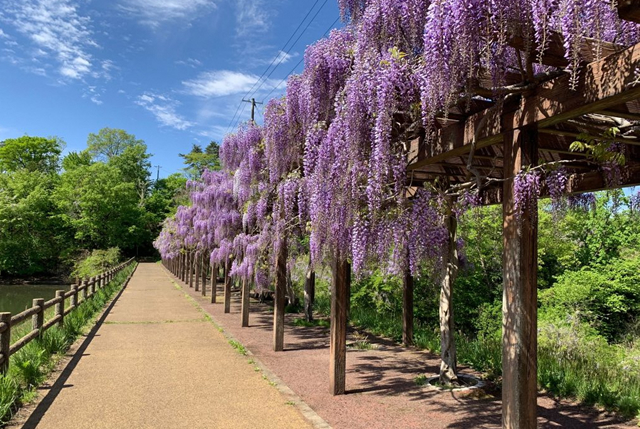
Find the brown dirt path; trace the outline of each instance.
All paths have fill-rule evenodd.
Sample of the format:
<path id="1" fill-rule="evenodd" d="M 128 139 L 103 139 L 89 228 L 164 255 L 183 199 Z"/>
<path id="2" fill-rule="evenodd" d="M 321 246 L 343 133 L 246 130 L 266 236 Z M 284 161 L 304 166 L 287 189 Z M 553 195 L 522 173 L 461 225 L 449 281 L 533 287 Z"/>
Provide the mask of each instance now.
<path id="1" fill-rule="evenodd" d="M 216 322 L 243 344 L 321 417 L 335 429 L 440 428 L 501 428 L 501 402 L 499 396 L 479 399 L 449 392 L 435 392 L 416 385 L 413 379 L 422 374 L 436 375 L 439 367 L 439 357 L 424 351 L 401 347 L 387 340 L 369 336 L 370 341 L 376 348 L 372 350 L 348 349 L 347 358 L 346 395 L 334 397 L 329 394 L 329 329 L 320 327 L 295 327 L 292 322 L 303 315 L 286 314 L 285 351 L 276 353 L 272 349 L 272 307 L 251 300 L 250 328 L 241 328 L 239 291 L 233 294 L 231 313 L 224 315 L 222 301 L 222 285 L 218 284 L 218 304 L 210 304 L 210 287 L 205 298 L 198 293 L 178 281 L 187 293 L 200 303 Z M 622 422 L 615 416 L 563 400 L 555 400 L 540 393 L 538 400 L 538 427 L 543 428 L 623 428 L 636 427 L 632 422 Z M 474 373 L 463 367 L 462 373 Z M 347 340 L 353 341 L 353 331 Z"/>
<path id="2" fill-rule="evenodd" d="M 311 427 L 299 412 L 248 363 L 249 359 L 233 349 L 227 340 L 205 316 L 203 312 L 172 281 L 159 264 L 140 264 L 130 282 L 86 348 L 80 348 L 81 357 L 71 364 L 73 368 L 63 385 L 52 389 L 23 427 L 54 428 L 302 428 Z"/>

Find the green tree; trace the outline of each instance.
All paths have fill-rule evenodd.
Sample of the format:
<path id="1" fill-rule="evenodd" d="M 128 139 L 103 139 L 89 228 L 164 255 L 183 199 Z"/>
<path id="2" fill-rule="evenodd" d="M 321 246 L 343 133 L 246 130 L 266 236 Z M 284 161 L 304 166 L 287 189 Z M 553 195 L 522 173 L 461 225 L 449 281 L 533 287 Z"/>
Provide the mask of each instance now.
<path id="1" fill-rule="evenodd" d="M 195 179 L 199 178 L 206 169 L 211 170 L 219 170 L 221 167 L 219 157 L 219 144 L 212 140 L 203 151 L 200 145 L 194 144 L 191 151 L 186 154 L 180 154 L 178 155 L 184 159 L 184 162 L 187 167 L 184 169 L 188 176 Z"/>
<path id="2" fill-rule="evenodd" d="M 139 204 L 139 198 L 134 184 L 124 180 L 122 172 L 114 166 L 99 162 L 87 166 L 83 166 L 62 173 L 60 186 L 56 189 L 55 196 L 63 221 L 75 231 L 76 248 L 89 250 L 116 247 L 126 250 L 132 250 L 150 239 L 143 223 L 144 210 Z"/>
<path id="3" fill-rule="evenodd" d="M 139 145 L 144 145 L 144 141 L 138 139 L 133 135 L 121 129 L 103 128 L 96 134 L 90 133 L 87 140 L 88 151 L 95 159 L 103 162 L 107 162 L 112 158 L 123 154 L 128 147 Z"/>
<path id="4" fill-rule="evenodd" d="M 22 169 L 6 173 L 0 173 L 0 272 L 16 275 L 29 275 L 55 272 L 69 235 L 57 214 L 57 208 L 53 200 L 53 192 L 59 177 L 45 172 Z"/>
<path id="5" fill-rule="evenodd" d="M 79 152 L 71 152 L 66 155 L 62 160 L 62 168 L 66 171 L 72 170 L 79 167 L 91 165 L 93 162 L 92 157 L 88 150 L 86 150 Z"/>
<path id="6" fill-rule="evenodd" d="M 14 139 L 8 139 L 0 142 L 0 172 L 17 171 L 23 169 L 33 172 L 38 171 L 49 173 L 55 173 L 59 167 L 59 160 L 63 147 L 63 143 L 60 139 L 24 136 Z"/>

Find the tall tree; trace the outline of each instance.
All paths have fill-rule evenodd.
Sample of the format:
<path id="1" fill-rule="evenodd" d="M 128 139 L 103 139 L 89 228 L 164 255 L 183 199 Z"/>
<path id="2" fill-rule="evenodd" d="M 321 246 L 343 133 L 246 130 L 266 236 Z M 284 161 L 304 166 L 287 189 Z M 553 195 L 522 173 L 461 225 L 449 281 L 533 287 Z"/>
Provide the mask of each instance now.
<path id="1" fill-rule="evenodd" d="M 114 129 L 106 127 L 102 129 L 96 134 L 90 133 L 87 140 L 88 151 L 93 157 L 100 161 L 107 162 L 112 158 L 123 154 L 128 147 L 139 145 L 144 145 L 144 141 L 138 139 L 133 135 L 121 129 Z"/>
<path id="2" fill-rule="evenodd" d="M 191 151 L 186 154 L 179 154 L 179 156 L 183 158 L 186 166 L 185 171 L 189 177 L 196 179 L 201 177 L 204 170 L 216 171 L 220 170 L 221 166 L 219 156 L 220 147 L 218 143 L 212 140 L 203 151 L 200 145 L 194 144 Z"/>
<path id="3" fill-rule="evenodd" d="M 23 169 L 32 172 L 38 171 L 48 173 L 55 173 L 59 167 L 59 162 L 64 143 L 60 140 L 56 138 L 48 138 L 24 136 L 14 139 L 8 139 L 0 142 L 0 171 L 17 171 Z"/>

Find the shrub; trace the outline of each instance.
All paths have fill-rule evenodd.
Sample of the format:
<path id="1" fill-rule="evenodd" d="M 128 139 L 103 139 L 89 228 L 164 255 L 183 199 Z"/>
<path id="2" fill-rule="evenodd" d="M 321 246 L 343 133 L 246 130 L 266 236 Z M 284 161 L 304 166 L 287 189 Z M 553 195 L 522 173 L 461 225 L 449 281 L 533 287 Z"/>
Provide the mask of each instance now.
<path id="1" fill-rule="evenodd" d="M 93 250 L 90 255 L 76 263 L 72 275 L 74 277 L 78 277 L 83 278 L 95 276 L 118 264 L 120 260 L 120 249 L 115 247 L 104 250 Z"/>

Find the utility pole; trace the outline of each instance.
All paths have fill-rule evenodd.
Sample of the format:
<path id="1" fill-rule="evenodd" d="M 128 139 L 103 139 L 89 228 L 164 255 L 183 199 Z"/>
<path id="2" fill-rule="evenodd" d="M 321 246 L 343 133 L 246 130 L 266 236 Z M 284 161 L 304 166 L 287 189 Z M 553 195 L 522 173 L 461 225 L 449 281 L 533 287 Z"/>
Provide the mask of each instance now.
<path id="1" fill-rule="evenodd" d="M 261 105 L 264 103 L 260 102 L 256 102 L 255 98 L 251 98 L 251 100 L 247 100 L 243 99 L 242 101 L 244 102 L 251 103 L 252 106 L 251 111 L 251 120 L 255 125 L 255 109 L 256 105 L 260 104 Z"/>
<path id="2" fill-rule="evenodd" d="M 160 181 L 159 180 L 159 172 L 161 168 L 161 166 L 159 165 L 154 166 L 157 168 L 157 175 L 156 182 Z"/>

